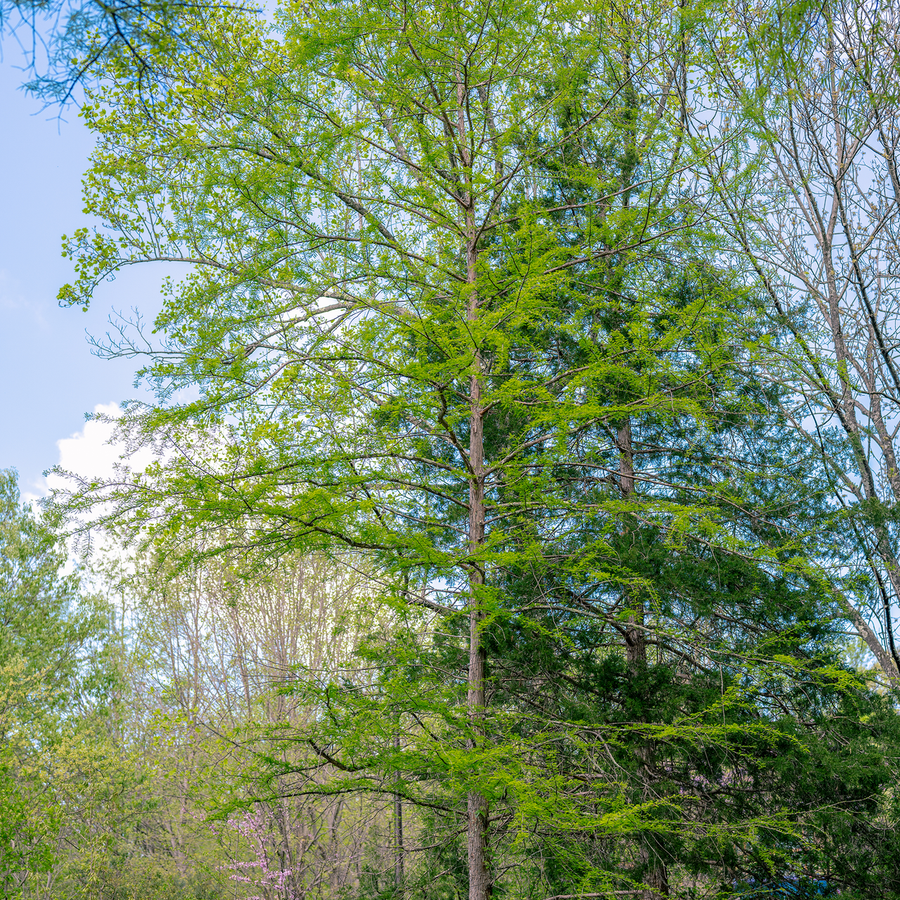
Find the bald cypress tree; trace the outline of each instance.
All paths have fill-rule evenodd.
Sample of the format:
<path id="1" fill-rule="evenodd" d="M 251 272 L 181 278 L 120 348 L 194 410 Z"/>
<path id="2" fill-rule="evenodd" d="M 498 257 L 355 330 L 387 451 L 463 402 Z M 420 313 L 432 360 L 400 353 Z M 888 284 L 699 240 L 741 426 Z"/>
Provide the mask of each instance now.
<path id="1" fill-rule="evenodd" d="M 149 63 L 160 78 L 148 85 L 128 54 L 110 60 L 106 83 L 85 113 L 99 143 L 85 186 L 88 207 L 105 225 L 66 241 L 80 274 L 61 299 L 87 305 L 97 284 L 127 264 L 187 262 L 192 272 L 173 285 L 151 335 L 128 330 L 109 353 L 149 356 L 144 375 L 159 389 L 156 405 L 130 407 L 119 426 L 135 443 L 152 442 L 166 452 L 142 475 L 77 486 L 69 511 L 111 502 L 112 519 L 177 554 L 239 551 L 250 565 L 298 550 L 358 555 L 374 575 L 370 601 L 393 605 L 399 624 L 393 636 L 372 636 L 364 672 L 305 673 L 295 686 L 320 712 L 305 730 L 268 731 L 261 752 L 273 791 L 369 791 L 424 810 L 444 824 L 446 868 L 462 873 L 468 895 L 637 891 L 652 899 L 670 893 L 671 873 L 708 876 L 703 848 L 750 846 L 766 859 L 797 833 L 797 822 L 759 805 L 711 807 L 713 785 L 790 742 L 757 706 L 771 679 L 834 679 L 834 670 L 815 647 L 834 636 L 800 624 L 820 614 L 802 561 L 803 533 L 784 532 L 761 484 L 774 474 L 761 429 L 746 439 L 767 400 L 745 370 L 754 364 L 746 293 L 720 269 L 682 125 L 685 27 L 680 7 L 486 3 L 357 4 L 340 2 L 284 7 L 272 28 L 253 15 L 198 14 L 191 53 L 161 46 Z M 271 743 L 302 745 L 308 756 L 286 763 Z M 306 775 L 325 768 L 336 776 L 324 787 Z M 394 867 L 394 892 L 416 873 Z"/>

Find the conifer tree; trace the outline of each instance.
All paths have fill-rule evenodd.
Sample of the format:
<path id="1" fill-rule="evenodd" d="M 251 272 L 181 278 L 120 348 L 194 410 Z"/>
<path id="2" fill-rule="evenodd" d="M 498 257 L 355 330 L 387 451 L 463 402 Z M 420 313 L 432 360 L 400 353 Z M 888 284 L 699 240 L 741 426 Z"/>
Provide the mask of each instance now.
<path id="1" fill-rule="evenodd" d="M 766 404 L 742 369 L 752 366 L 745 291 L 718 269 L 682 126 L 687 47 L 681 7 L 663 3 L 617 9 L 602 3 L 337 2 L 285 6 L 272 29 L 254 15 L 198 14 L 191 54 L 161 46 L 149 62 L 159 79 L 149 84 L 128 54 L 110 60 L 106 84 L 84 113 L 100 142 L 85 187 L 88 207 L 105 225 L 66 241 L 80 277 L 60 298 L 86 306 L 96 285 L 126 264 L 158 261 L 188 263 L 192 273 L 174 284 L 151 335 L 128 330 L 109 353 L 149 356 L 144 374 L 158 389 L 158 404 L 130 407 L 119 426 L 134 442 L 153 442 L 163 451 L 158 464 L 142 475 L 80 486 L 69 509 L 112 501 L 112 518 L 176 552 L 197 545 L 260 559 L 298 550 L 360 554 L 382 587 L 370 600 L 393 603 L 410 628 L 372 650 L 377 676 L 300 683 L 323 711 L 306 732 L 285 734 L 339 774 L 327 791 L 368 790 L 420 806 L 465 832 L 465 871 L 469 900 L 544 887 L 537 852 L 529 858 L 534 879 L 516 882 L 515 867 L 532 835 L 541 834 L 562 892 L 640 891 L 649 899 L 669 894 L 671 856 L 708 859 L 703 848 L 748 844 L 766 860 L 796 835 L 797 822 L 749 805 L 725 817 L 706 804 L 696 778 L 722 778 L 791 743 L 757 711 L 767 683 L 800 672 L 814 684 L 838 677 L 824 652 L 833 634 L 805 627 L 821 611 L 802 563 L 803 533 L 783 532 L 762 487 L 771 474 L 759 443 L 740 437 L 740 424 Z M 581 715 L 560 692 L 566 683 L 580 699 L 599 692 L 605 712 Z M 280 768 L 270 756 L 279 785 L 304 767 Z M 542 678 L 551 679 L 539 703 L 528 703 Z M 701 775 L 696 759 L 722 756 Z M 614 849 L 597 855 L 584 836 Z M 530 674 L 521 653 L 543 665 Z"/>

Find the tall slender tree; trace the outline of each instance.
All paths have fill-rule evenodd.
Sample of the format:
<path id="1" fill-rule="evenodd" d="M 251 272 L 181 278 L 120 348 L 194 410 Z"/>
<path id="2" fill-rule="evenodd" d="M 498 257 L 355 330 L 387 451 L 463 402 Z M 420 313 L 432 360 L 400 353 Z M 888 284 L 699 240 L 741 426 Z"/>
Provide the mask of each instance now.
<path id="1" fill-rule="evenodd" d="M 66 241 L 81 276 L 61 299 L 87 305 L 97 284 L 123 266 L 146 261 L 187 262 L 193 272 L 172 288 L 152 335 L 128 330 L 108 352 L 150 356 L 144 374 L 159 388 L 156 406 L 130 406 L 119 426 L 133 441 L 157 443 L 161 461 L 142 475 L 78 485 L 69 510 L 112 501 L 112 517 L 176 551 L 201 545 L 184 537 L 206 532 L 207 548 L 266 558 L 298 549 L 359 553 L 385 586 L 377 598 L 439 618 L 380 656 L 380 675 L 361 685 L 317 684 L 321 714 L 303 736 L 319 760 L 347 777 L 328 790 L 376 790 L 462 821 L 469 900 L 485 900 L 511 879 L 506 861 L 532 832 L 616 837 L 616 850 L 601 865 L 572 840 L 564 877 L 583 891 L 637 890 L 654 899 L 669 892 L 668 848 L 682 830 L 707 847 L 728 839 L 763 848 L 796 829 L 758 808 L 727 819 L 707 816 L 697 795 L 667 776 L 662 743 L 705 748 L 727 742 L 735 760 L 772 750 L 761 717 L 728 715 L 763 683 L 798 665 L 812 681 L 832 677 L 794 603 L 765 653 L 741 645 L 751 617 L 658 588 L 665 559 L 705 558 L 704 571 L 720 593 L 726 560 L 755 584 L 747 602 L 758 601 L 763 581 L 809 599 L 801 536 L 782 540 L 771 510 L 748 504 L 752 488 L 714 442 L 721 426 L 750 395 L 739 375 L 752 353 L 741 341 L 742 293 L 714 264 L 718 247 L 704 228 L 706 199 L 687 175 L 697 165 L 684 131 L 685 23 L 680 6 L 653 3 L 620 10 L 602 3 L 340 2 L 286 6 L 272 29 L 258 17 L 208 12 L 195 17 L 192 52 L 161 46 L 149 62 L 159 77 L 148 85 L 128 54 L 109 60 L 108 80 L 84 113 L 100 142 L 85 186 L 88 206 L 105 224 Z M 588 637 L 579 690 L 600 670 L 628 699 L 601 721 L 576 722 L 567 711 L 522 708 L 522 677 L 506 672 L 509 635 L 545 637 L 555 677 L 573 676 L 552 662 Z M 707 676 L 703 692 L 662 714 L 662 684 L 677 684 L 685 660 Z M 561 749 L 580 765 L 558 765 Z"/>

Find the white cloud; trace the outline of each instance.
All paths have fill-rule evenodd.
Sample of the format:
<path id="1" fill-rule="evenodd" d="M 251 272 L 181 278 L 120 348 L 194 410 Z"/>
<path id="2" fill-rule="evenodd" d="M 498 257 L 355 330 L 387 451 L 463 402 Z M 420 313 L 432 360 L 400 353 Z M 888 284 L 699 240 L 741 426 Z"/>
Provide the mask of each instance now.
<path id="1" fill-rule="evenodd" d="M 82 430 L 57 441 L 59 455 L 58 464 L 60 469 L 85 478 L 103 480 L 114 476 L 117 465 L 123 465 L 134 471 L 141 471 L 157 457 L 151 449 L 145 448 L 129 454 L 126 443 L 116 440 L 116 420 L 123 414 L 120 405 L 114 403 L 98 404 L 94 407 L 94 418 L 87 420 Z M 66 570 L 70 572 L 77 558 L 96 553 L 125 562 L 127 555 L 118 542 L 103 533 L 90 528 L 90 540 L 86 543 L 81 539 L 75 539 L 69 544 L 70 558 Z M 23 492 L 23 500 L 34 501 L 46 496 L 55 489 L 64 491 L 73 487 L 72 483 L 62 475 L 51 471 L 38 486 L 42 494 Z M 102 504 L 96 511 L 100 515 L 108 509 Z"/>
<path id="2" fill-rule="evenodd" d="M 145 449 L 126 456 L 126 444 L 115 441 L 115 423 L 108 420 L 118 418 L 123 411 L 115 402 L 107 404 L 96 404 L 93 415 L 101 417 L 86 421 L 83 429 L 56 442 L 59 453 L 58 464 L 61 469 L 86 478 L 104 479 L 113 476 L 116 464 L 124 463 L 133 470 L 139 471 L 147 466 L 155 457 L 151 450 Z M 38 491 L 23 491 L 23 499 L 27 502 L 35 501 L 48 495 L 52 489 L 64 489 L 69 485 L 63 476 L 52 472 L 34 486 Z"/>
<path id="3" fill-rule="evenodd" d="M 59 464 L 61 468 L 84 477 L 101 478 L 112 476 L 115 464 L 121 462 L 126 448 L 123 444 L 114 442 L 115 423 L 107 420 L 118 418 L 122 411 L 117 403 L 95 405 L 94 414 L 104 418 L 87 420 L 82 431 L 77 432 L 70 437 L 57 441 L 59 452 Z M 135 459 L 128 460 L 131 468 L 141 468 L 149 462 L 149 458 L 145 460 Z"/>
<path id="4" fill-rule="evenodd" d="M 59 465 L 64 469 L 85 477 L 104 477 L 112 474 L 115 463 L 119 462 L 123 448 L 112 442 L 115 425 L 111 422 L 92 419 L 86 422 L 83 430 L 56 442 L 59 452 Z M 122 413 L 117 403 L 95 405 L 94 414 L 116 418 Z"/>

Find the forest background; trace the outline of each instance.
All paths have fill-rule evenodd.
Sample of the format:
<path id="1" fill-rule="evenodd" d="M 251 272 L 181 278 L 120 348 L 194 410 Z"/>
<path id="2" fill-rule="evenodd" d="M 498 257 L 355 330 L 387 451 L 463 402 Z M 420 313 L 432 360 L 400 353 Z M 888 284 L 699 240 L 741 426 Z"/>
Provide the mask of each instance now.
<path id="1" fill-rule="evenodd" d="M 331 2 L 268 10 L 186 4 L 2 6 L 6 27 L 30 27 L 46 11 L 58 16 L 47 67 L 32 88 L 53 101 L 86 90 L 79 112 L 98 141 L 82 189 L 90 225 L 62 239 L 77 272 L 60 301 L 88 308 L 100 284 L 133 264 L 172 265 L 158 316 L 118 317 L 98 354 L 140 360 L 149 395 L 109 420 L 126 452 L 109 478 L 57 472 L 57 493 L 40 515 L 21 505 L 14 473 L 2 476 L 0 694 L 0 877 L 6 897 L 516 898 L 898 896 L 898 650 L 897 279 L 900 24 L 892 7 L 845 4 Z M 83 561 L 67 571 L 66 534 Z"/>

